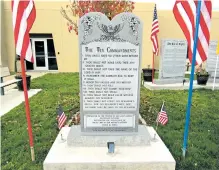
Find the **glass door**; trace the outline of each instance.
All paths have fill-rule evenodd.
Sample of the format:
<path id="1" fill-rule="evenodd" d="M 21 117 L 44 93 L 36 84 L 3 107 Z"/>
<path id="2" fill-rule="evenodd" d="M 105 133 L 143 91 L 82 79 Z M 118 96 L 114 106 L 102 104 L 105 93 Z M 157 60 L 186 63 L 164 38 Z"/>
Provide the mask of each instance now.
<path id="1" fill-rule="evenodd" d="M 45 40 L 47 41 L 48 57 L 48 69 L 51 70 L 58 70 L 57 62 L 56 57 L 55 49 L 53 39 L 49 39 Z"/>
<path id="2" fill-rule="evenodd" d="M 48 56 L 47 43 L 45 39 L 33 39 L 32 42 L 33 51 L 34 61 L 34 70 L 48 70 Z"/>

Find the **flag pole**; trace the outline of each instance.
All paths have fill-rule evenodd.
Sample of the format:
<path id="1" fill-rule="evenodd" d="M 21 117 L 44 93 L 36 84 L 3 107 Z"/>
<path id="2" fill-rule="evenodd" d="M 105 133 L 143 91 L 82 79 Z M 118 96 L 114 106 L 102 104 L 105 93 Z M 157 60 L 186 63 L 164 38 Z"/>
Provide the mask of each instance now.
<path id="1" fill-rule="evenodd" d="M 194 42 L 193 54 L 192 61 L 191 70 L 190 79 L 190 83 L 188 99 L 186 115 L 186 119 L 185 126 L 184 134 L 183 149 L 183 154 L 182 152 L 184 158 L 185 158 L 187 147 L 188 135 L 190 119 L 191 107 L 192 97 L 193 87 L 194 75 L 196 59 L 196 52 L 198 40 L 198 33 L 200 20 L 201 6 L 201 0 L 198 0 L 198 4 L 196 22 Z"/>
<path id="2" fill-rule="evenodd" d="M 217 56 L 216 67 L 215 68 L 214 79 L 213 86 L 212 90 L 214 91 L 216 79 L 217 70 L 218 64 L 218 60 L 219 56 Z"/>
<path id="3" fill-rule="evenodd" d="M 31 153 L 31 157 L 32 161 L 35 161 L 34 147 L 33 140 L 32 130 L 31 123 L 30 110 L 28 97 L 27 88 L 26 80 L 25 67 L 24 62 L 25 62 L 23 57 L 20 57 L 20 58 L 22 73 L 23 86 L 24 92 L 25 104 L 26 116 L 28 128 L 29 141 Z"/>
<path id="4" fill-rule="evenodd" d="M 152 65 L 152 84 L 154 84 L 154 54 L 153 52 Z"/>

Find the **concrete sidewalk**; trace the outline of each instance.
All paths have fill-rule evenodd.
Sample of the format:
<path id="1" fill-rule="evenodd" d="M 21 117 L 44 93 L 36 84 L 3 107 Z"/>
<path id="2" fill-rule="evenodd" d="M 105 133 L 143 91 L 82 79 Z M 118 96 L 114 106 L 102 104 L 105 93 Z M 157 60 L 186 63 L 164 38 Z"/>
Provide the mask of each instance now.
<path id="1" fill-rule="evenodd" d="M 13 84 L 6 87 L 4 87 L 5 93 L 6 94 L 0 97 L 1 104 L 0 117 L 7 113 L 15 107 L 24 102 L 24 95 L 23 91 L 18 91 L 17 89 L 13 89 L 18 85 L 15 84 Z M 31 75 L 31 80 L 35 79 L 36 78 L 40 77 L 48 73 L 49 72 L 26 72 L 27 75 Z M 29 98 L 41 91 L 41 89 L 30 89 L 28 92 L 28 96 Z M 14 75 L 10 75 L 12 76 L 5 77 L 4 76 L 3 81 L 7 81 L 15 79 Z"/>
<path id="2" fill-rule="evenodd" d="M 6 90 L 5 95 L 1 96 L 1 104 L 0 117 L 7 113 L 15 107 L 19 105 L 20 104 L 25 101 L 24 99 L 24 95 L 23 91 L 19 91 L 16 89 L 12 89 L 7 91 Z M 41 91 L 41 89 L 30 89 L 28 92 L 28 98 L 29 98 Z"/>

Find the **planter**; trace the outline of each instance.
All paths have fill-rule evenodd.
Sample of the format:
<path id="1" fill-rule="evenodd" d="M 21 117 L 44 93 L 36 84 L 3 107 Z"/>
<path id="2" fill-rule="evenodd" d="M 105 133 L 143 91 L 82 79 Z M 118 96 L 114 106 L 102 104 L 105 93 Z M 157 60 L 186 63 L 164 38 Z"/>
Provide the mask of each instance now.
<path id="1" fill-rule="evenodd" d="M 209 75 L 196 75 L 197 79 L 197 84 L 202 85 L 206 85 L 209 77 Z"/>
<path id="2" fill-rule="evenodd" d="M 144 81 L 148 82 L 152 82 L 152 71 L 153 69 L 146 68 L 148 69 L 145 68 L 141 70 L 143 71 L 143 77 Z M 154 72 L 153 77 L 155 73 L 155 68 L 154 70 Z"/>
<path id="3" fill-rule="evenodd" d="M 28 90 L 30 89 L 31 80 L 31 76 L 30 75 L 26 75 L 27 91 Z M 23 81 L 22 80 L 17 82 L 17 87 L 19 91 L 23 91 Z M 22 77 L 20 76 L 15 76 L 15 79 L 22 79 Z"/>

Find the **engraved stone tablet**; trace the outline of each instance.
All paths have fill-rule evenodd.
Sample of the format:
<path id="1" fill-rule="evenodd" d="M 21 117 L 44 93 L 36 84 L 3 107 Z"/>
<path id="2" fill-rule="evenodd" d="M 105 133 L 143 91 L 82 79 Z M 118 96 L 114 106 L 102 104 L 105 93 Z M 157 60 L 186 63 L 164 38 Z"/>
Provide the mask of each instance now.
<path id="1" fill-rule="evenodd" d="M 161 50 L 160 62 L 159 75 L 159 80 L 154 83 L 158 84 L 163 84 L 180 83 L 183 81 L 185 73 L 186 60 L 187 52 L 187 42 L 184 40 L 164 39 L 163 41 L 162 39 Z"/>
<path id="2" fill-rule="evenodd" d="M 209 73 L 211 78 L 212 77 L 213 79 L 214 75 L 216 66 L 217 57 L 216 53 L 217 43 L 219 41 L 210 41 L 208 55 L 206 67 L 206 69 Z M 219 78 L 219 68 L 218 66 L 217 71 L 216 78 Z"/>
<path id="3" fill-rule="evenodd" d="M 142 23 L 136 16 L 131 13 L 122 13 L 118 15 L 111 21 L 103 14 L 96 12 L 91 12 L 80 18 L 79 25 L 80 64 L 80 102 L 81 124 L 81 128 L 82 132 L 112 132 L 116 133 L 127 132 L 137 132 L 138 124 L 140 85 L 140 69 L 142 40 Z"/>

